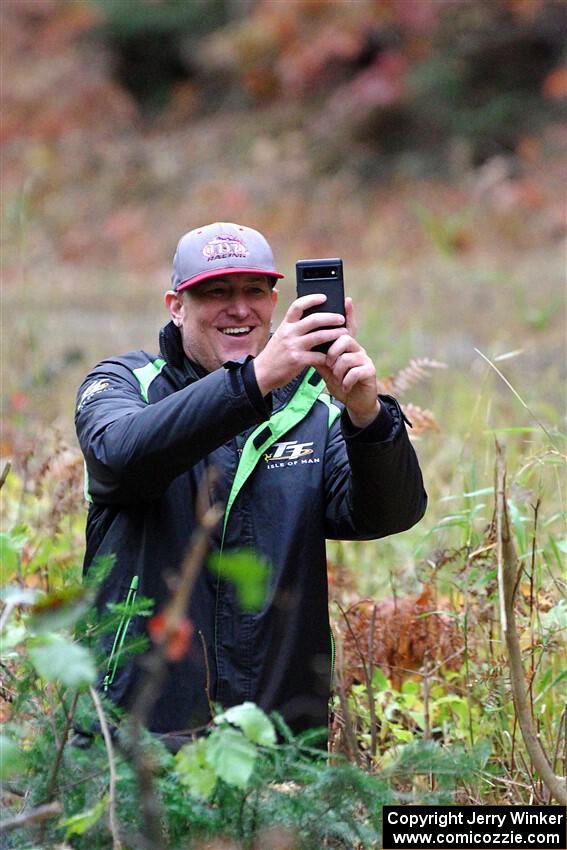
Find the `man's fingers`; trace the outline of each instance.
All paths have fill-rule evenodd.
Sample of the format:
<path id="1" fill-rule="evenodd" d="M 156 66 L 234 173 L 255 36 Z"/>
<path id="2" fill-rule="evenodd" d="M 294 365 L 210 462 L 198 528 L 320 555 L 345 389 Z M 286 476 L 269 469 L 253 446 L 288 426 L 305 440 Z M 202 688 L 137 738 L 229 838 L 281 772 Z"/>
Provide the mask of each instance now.
<path id="1" fill-rule="evenodd" d="M 339 338 L 330 348 L 327 355 L 328 357 L 327 363 L 331 369 L 332 369 L 336 361 L 339 357 L 347 352 L 363 352 L 363 350 L 359 343 L 353 338 L 347 328 L 347 333 Z"/>
<path id="2" fill-rule="evenodd" d="M 347 333 L 346 328 L 342 327 L 333 328 L 314 330 L 301 336 L 302 345 L 308 350 L 323 343 L 332 343 L 341 335 L 346 335 Z M 325 363 L 327 362 L 325 354 Z"/>
<path id="3" fill-rule="evenodd" d="M 296 322 L 302 319 L 305 310 L 318 305 L 323 304 L 326 300 L 326 295 L 317 293 L 301 297 L 292 302 L 286 313 L 286 320 L 290 322 Z"/>
<path id="4" fill-rule="evenodd" d="M 313 313 L 295 323 L 298 333 L 305 334 L 318 330 L 335 326 L 343 328 L 346 331 L 343 318 L 340 314 L 332 313 Z"/>
<path id="5" fill-rule="evenodd" d="M 360 366 L 364 364 L 364 360 L 360 356 L 360 352 L 348 352 L 341 355 L 335 362 L 331 369 L 334 380 L 338 383 L 342 384 L 344 378 L 348 371 Z"/>
<path id="6" fill-rule="evenodd" d="M 372 378 L 375 380 L 375 372 L 373 364 L 368 362 L 362 365 L 354 367 L 348 370 L 342 381 L 342 387 L 346 393 L 350 392 L 355 385 Z"/>
<path id="7" fill-rule="evenodd" d="M 348 330 L 350 335 L 354 338 L 356 338 L 357 332 L 357 327 L 355 314 L 353 302 L 351 297 L 345 297 L 345 304 L 346 326 Z"/>

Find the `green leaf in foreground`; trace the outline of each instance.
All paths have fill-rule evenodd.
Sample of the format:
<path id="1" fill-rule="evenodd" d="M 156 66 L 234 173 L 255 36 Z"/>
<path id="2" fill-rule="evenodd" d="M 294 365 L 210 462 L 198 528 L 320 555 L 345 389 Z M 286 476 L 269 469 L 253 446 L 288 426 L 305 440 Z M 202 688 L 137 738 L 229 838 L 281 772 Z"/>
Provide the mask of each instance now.
<path id="1" fill-rule="evenodd" d="M 5 585 L 0 590 L 0 599 L 7 604 L 12 606 L 23 605 L 29 605 L 35 603 L 38 593 L 36 590 L 28 588 L 23 588 L 17 585 Z"/>
<path id="2" fill-rule="evenodd" d="M 199 739 L 182 747 L 175 757 L 176 769 L 182 784 L 186 786 L 192 795 L 205 799 L 210 797 L 215 787 L 217 780 L 217 776 L 214 769 L 209 763 L 207 757 L 208 739 Z"/>
<path id="3" fill-rule="evenodd" d="M 213 732 L 207 741 L 207 757 L 218 777 L 223 779 L 228 784 L 245 789 L 252 773 L 257 755 L 257 749 L 242 733 L 234 729 L 218 729 Z"/>
<path id="4" fill-rule="evenodd" d="M 91 602 L 91 595 L 85 591 L 84 586 L 73 586 L 62 588 L 40 597 L 32 608 L 30 622 L 30 627 L 33 631 L 43 633 L 68 627 L 74 624 L 88 608 Z"/>
<path id="5" fill-rule="evenodd" d="M 59 827 L 66 828 L 65 839 L 67 839 L 72 835 L 85 833 L 89 829 L 96 823 L 105 812 L 109 804 L 109 796 L 105 795 L 97 804 L 91 808 L 80 813 L 59 821 Z"/>
<path id="6" fill-rule="evenodd" d="M 268 564 L 264 561 L 252 550 L 244 549 L 236 552 L 217 554 L 213 554 L 210 559 L 210 568 L 222 578 L 231 581 L 235 585 L 238 602 L 244 612 L 253 612 L 259 610 L 264 603 L 267 591 L 268 571 Z"/>
<path id="7" fill-rule="evenodd" d="M 261 746 L 271 747 L 276 745 L 276 736 L 273 724 L 264 712 L 252 702 L 246 702 L 242 704 L 232 707 L 214 718 L 214 722 L 218 724 L 227 722 L 239 727 L 250 741 Z"/>
<path id="8" fill-rule="evenodd" d="M 0 642 L 0 659 L 5 659 L 15 655 L 18 653 L 12 652 L 14 648 L 24 641 L 27 635 L 26 629 L 24 625 L 20 623 L 15 623 L 9 622 L 6 627 L 2 635 Z"/>
<path id="9" fill-rule="evenodd" d="M 19 563 L 21 547 L 11 534 L 0 532 L 0 582 L 3 586 L 17 571 Z"/>
<path id="10" fill-rule="evenodd" d="M 2 734 L 0 737 L 0 779 L 4 780 L 10 776 L 24 769 L 25 765 L 24 757 L 16 741 Z"/>
<path id="11" fill-rule="evenodd" d="M 84 689 L 96 682 L 96 668 L 88 650 L 70 640 L 59 635 L 51 634 L 36 640 L 30 647 L 29 652 L 30 658 L 38 674 L 47 681 L 59 681 L 64 685 L 73 689 Z"/>

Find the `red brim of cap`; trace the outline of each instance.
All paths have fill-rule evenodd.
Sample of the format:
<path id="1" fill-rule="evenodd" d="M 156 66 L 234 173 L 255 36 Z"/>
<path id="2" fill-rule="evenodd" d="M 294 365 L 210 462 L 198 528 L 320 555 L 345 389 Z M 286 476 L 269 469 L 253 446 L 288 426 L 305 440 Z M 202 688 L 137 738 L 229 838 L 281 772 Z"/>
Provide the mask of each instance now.
<path id="1" fill-rule="evenodd" d="M 179 284 L 175 291 L 177 292 L 183 289 L 190 287 L 203 281 L 215 277 L 221 277 L 226 275 L 239 274 L 259 274 L 279 279 L 285 276 L 281 273 L 257 268 L 235 267 L 212 269 L 195 276 Z"/>

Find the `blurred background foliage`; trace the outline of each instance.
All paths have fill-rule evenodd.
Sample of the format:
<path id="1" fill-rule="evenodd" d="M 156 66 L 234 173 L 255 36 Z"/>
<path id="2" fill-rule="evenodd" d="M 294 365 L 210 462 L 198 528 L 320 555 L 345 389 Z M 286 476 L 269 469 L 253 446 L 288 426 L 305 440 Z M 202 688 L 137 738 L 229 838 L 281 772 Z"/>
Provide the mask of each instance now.
<path id="1" fill-rule="evenodd" d="M 565 496 L 565 346 L 567 4 L 555 0 L 1 0 L 0 21 L 3 35 L 1 71 L 2 215 L 2 423 L 0 459 L 14 463 L 2 493 L 5 528 L 0 545 L 10 581 L 47 591 L 79 578 L 83 544 L 82 464 L 72 429 L 76 387 L 98 359 L 138 347 L 155 353 L 174 248 L 183 232 L 209 221 L 236 221 L 257 227 L 269 237 L 281 272 L 279 316 L 294 297 L 294 261 L 300 257 L 343 256 L 348 293 L 355 297 L 360 339 L 375 360 L 382 386 L 396 392 L 417 426 L 413 433 L 431 502 L 424 520 L 411 531 L 378 542 L 329 544 L 332 615 L 361 596 L 392 597 L 400 616 L 392 618 L 392 599 L 382 600 L 387 665 L 416 670 L 432 647 L 455 644 L 455 623 L 467 649 L 464 668 L 436 674 L 430 704 L 444 744 L 480 741 L 492 751 L 488 792 L 467 791 L 463 800 L 509 802 L 549 800 L 517 749 L 519 738 L 509 687 L 509 666 L 499 638 L 493 511 L 494 438 L 507 443 L 509 504 L 522 571 L 517 606 L 534 722 L 560 773 L 565 773 Z M 377 678 L 375 711 L 389 713 L 374 766 L 383 767 L 399 742 L 421 737 L 415 680 L 393 691 Z M 350 698 L 362 748 L 368 750 L 368 706 L 356 684 Z M 0 719 L 10 718 L 13 695 L 0 689 Z M 422 619 L 428 598 L 451 619 Z"/>
<path id="2" fill-rule="evenodd" d="M 376 359 L 381 378 L 396 373 L 414 356 L 444 360 L 450 368 L 416 391 L 415 402 L 434 411 L 450 432 L 430 437 L 437 468 L 453 434 L 469 427 L 453 413 L 475 409 L 469 393 L 490 384 L 486 410 L 534 424 L 473 349 L 507 359 L 507 374 L 553 424 L 558 418 L 557 389 L 564 377 L 565 119 L 567 6 L 555 0 L 305 0 L 70 0 L 3 0 L 2 7 L 2 251 L 4 456 L 25 445 L 39 423 L 56 423 L 71 440 L 74 391 L 87 368 L 104 356 L 133 347 L 156 348 L 156 333 L 165 316 L 161 301 L 177 239 L 186 230 L 210 220 L 237 220 L 257 227 L 268 234 L 283 272 L 280 314 L 294 295 L 293 264 L 297 257 L 339 255 L 345 258 L 348 288 L 359 307 L 360 338 Z"/>

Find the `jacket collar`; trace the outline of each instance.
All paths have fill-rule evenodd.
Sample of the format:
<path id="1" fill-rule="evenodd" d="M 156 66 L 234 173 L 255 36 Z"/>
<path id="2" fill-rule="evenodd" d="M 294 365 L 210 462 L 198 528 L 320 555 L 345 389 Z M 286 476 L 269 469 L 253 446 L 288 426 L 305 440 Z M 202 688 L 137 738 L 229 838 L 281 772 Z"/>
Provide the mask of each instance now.
<path id="1" fill-rule="evenodd" d="M 161 355 L 166 361 L 168 370 L 175 382 L 180 388 L 205 376 L 207 372 L 201 365 L 187 358 L 183 349 L 181 333 L 178 327 L 171 320 L 161 329 L 159 338 Z M 301 374 L 292 379 L 286 386 L 276 389 L 273 393 L 275 406 L 279 407 L 287 402 L 301 381 L 304 375 L 305 369 Z"/>
<path id="2" fill-rule="evenodd" d="M 181 333 L 178 327 L 171 320 L 161 329 L 159 338 L 161 355 L 166 361 L 168 370 L 178 386 L 182 387 L 205 376 L 207 372 L 201 365 L 187 358 L 183 349 Z"/>
<path id="3" fill-rule="evenodd" d="M 162 355 L 168 364 L 173 367 L 181 368 L 185 357 L 182 345 L 181 334 L 179 330 L 171 320 L 161 329 L 159 337 L 160 349 Z"/>

